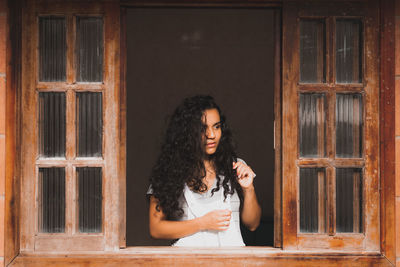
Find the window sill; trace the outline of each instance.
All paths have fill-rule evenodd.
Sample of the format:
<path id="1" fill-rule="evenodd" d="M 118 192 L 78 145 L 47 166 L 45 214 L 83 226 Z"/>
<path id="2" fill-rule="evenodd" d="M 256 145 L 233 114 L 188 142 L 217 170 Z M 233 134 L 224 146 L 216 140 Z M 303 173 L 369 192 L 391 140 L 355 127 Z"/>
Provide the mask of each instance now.
<path id="1" fill-rule="evenodd" d="M 130 266 L 134 264 L 140 264 L 174 266 L 202 266 L 205 264 L 213 265 L 218 264 L 227 264 L 245 266 L 310 266 L 322 266 L 326 264 L 349 265 L 353 265 L 355 261 L 361 266 L 367 265 L 378 266 L 394 266 L 386 257 L 377 252 L 325 251 L 285 251 L 277 248 L 269 247 L 203 248 L 154 247 L 129 247 L 115 251 L 90 251 L 68 252 L 23 252 L 16 258 L 10 266 L 54 266 L 60 264 L 75 264 L 78 266 L 83 265 L 88 263 L 101 265 Z"/>
<path id="2" fill-rule="evenodd" d="M 192 255 L 205 256 L 214 255 L 218 256 L 220 255 L 241 256 L 246 255 L 247 257 L 251 256 L 258 257 L 284 257 L 289 256 L 293 257 L 300 256 L 350 256 L 382 256 L 379 251 L 361 251 L 324 249 L 302 250 L 282 250 L 281 248 L 252 246 L 240 247 L 211 247 L 207 248 L 201 247 L 183 247 L 161 246 L 131 246 L 133 247 L 122 248 L 117 251 L 45 251 L 23 252 L 20 255 L 24 257 L 50 256 L 71 257 L 76 256 L 80 257 L 85 256 L 94 256 L 98 255 L 103 256 L 105 255 L 110 256 L 155 256 L 153 255 L 161 256 L 165 255 L 169 256 L 174 255 L 179 256 Z"/>

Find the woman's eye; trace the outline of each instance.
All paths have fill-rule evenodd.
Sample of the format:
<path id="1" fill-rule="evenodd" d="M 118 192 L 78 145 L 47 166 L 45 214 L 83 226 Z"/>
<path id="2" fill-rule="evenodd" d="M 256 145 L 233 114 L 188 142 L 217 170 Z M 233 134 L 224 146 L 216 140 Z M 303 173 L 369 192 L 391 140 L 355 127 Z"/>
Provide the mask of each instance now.
<path id="1" fill-rule="evenodd" d="M 220 125 L 216 125 L 215 128 L 216 129 L 220 129 L 221 126 Z"/>

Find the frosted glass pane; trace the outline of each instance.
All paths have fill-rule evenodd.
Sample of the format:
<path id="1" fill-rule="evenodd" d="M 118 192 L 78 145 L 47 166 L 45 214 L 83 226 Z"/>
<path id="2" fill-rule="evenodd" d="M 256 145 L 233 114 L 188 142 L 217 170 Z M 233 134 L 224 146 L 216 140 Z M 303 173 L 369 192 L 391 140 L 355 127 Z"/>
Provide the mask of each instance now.
<path id="1" fill-rule="evenodd" d="M 65 231 L 65 172 L 64 168 L 39 168 L 39 190 L 38 194 L 39 198 L 39 231 L 47 233 L 60 233 Z"/>
<path id="2" fill-rule="evenodd" d="M 102 156 L 102 134 L 103 129 L 102 112 L 102 93 L 83 92 L 77 94 L 77 153 L 79 157 Z"/>
<path id="3" fill-rule="evenodd" d="M 336 232 L 362 232 L 362 170 L 355 168 L 338 168 L 336 171 Z"/>
<path id="4" fill-rule="evenodd" d="M 66 81 L 66 27 L 65 18 L 61 17 L 40 17 L 39 20 L 39 80 L 48 82 L 57 81 Z"/>
<path id="5" fill-rule="evenodd" d="M 77 59 L 77 81 L 82 82 L 101 82 L 103 78 L 103 19 L 98 17 L 78 17 L 77 20 Z"/>
<path id="6" fill-rule="evenodd" d="M 361 94 L 337 94 L 336 97 L 336 156 L 346 158 L 358 158 L 362 157 L 363 141 L 363 119 L 362 96 Z"/>
<path id="7" fill-rule="evenodd" d="M 65 93 L 61 93 L 51 92 L 47 93 L 41 92 L 39 95 L 39 155 L 45 157 L 65 157 L 66 127 L 66 102 Z"/>
<path id="8" fill-rule="evenodd" d="M 339 83 L 362 83 L 362 23 L 360 20 L 346 20 L 340 19 L 336 21 L 336 81 Z"/>
<path id="9" fill-rule="evenodd" d="M 326 228 L 325 224 L 326 218 L 326 193 L 325 170 L 321 168 L 300 168 L 300 199 L 299 203 L 300 207 L 300 231 L 305 233 L 309 233 L 326 232 Z"/>
<path id="10" fill-rule="evenodd" d="M 324 94 L 312 94 L 309 93 L 305 94 L 300 94 L 299 115 L 299 135 L 300 157 L 324 157 L 325 155 L 326 140 L 325 127 L 325 107 L 326 103 Z"/>
<path id="11" fill-rule="evenodd" d="M 300 82 L 307 83 L 325 83 L 325 74 L 326 70 L 325 63 L 325 24 L 323 20 L 302 20 L 300 23 Z"/>
<path id="12" fill-rule="evenodd" d="M 87 233 L 102 232 L 102 169 L 99 167 L 77 167 L 77 172 L 79 188 L 79 231 Z"/>

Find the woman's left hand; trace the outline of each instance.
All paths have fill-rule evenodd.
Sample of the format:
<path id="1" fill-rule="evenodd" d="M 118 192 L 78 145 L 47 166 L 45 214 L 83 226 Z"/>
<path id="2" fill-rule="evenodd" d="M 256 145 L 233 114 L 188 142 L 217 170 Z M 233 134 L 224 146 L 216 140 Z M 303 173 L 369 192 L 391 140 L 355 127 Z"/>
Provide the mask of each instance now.
<path id="1" fill-rule="evenodd" d="M 242 188 L 245 189 L 251 188 L 253 186 L 253 182 L 255 175 L 255 174 L 250 167 L 242 162 L 238 161 L 239 162 L 233 162 L 233 169 L 236 169 L 238 178 L 238 181 Z"/>

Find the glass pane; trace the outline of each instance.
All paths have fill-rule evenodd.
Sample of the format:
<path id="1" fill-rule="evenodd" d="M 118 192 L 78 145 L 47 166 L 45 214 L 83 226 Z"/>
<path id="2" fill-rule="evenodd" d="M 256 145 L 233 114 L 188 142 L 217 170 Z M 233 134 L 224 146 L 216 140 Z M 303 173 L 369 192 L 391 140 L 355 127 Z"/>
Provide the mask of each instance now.
<path id="1" fill-rule="evenodd" d="M 357 233 L 362 232 L 362 170 L 357 168 L 338 168 L 336 171 L 336 232 L 353 232 Z"/>
<path id="2" fill-rule="evenodd" d="M 299 135 L 300 157 L 325 157 L 325 145 L 326 141 L 325 126 L 325 109 L 326 99 L 324 94 L 300 93 L 299 120 Z"/>
<path id="3" fill-rule="evenodd" d="M 362 157 L 363 141 L 362 142 L 363 126 L 362 94 L 337 94 L 336 97 L 336 156 L 345 158 L 358 158 Z"/>
<path id="4" fill-rule="evenodd" d="M 323 20 L 302 20 L 300 23 L 300 82 L 307 83 L 325 83 L 325 23 Z"/>
<path id="5" fill-rule="evenodd" d="M 336 21 L 336 81 L 339 83 L 362 83 L 362 22 L 359 20 L 340 19 Z"/>
<path id="6" fill-rule="evenodd" d="M 40 17 L 39 20 L 39 81 L 66 81 L 66 27 L 65 18 L 61 17 Z"/>
<path id="7" fill-rule="evenodd" d="M 66 127 L 66 104 L 65 93 L 54 93 L 56 92 L 45 93 L 41 92 L 39 95 L 39 155 L 45 157 L 65 157 Z"/>
<path id="8" fill-rule="evenodd" d="M 79 231 L 87 233 L 101 232 L 102 224 L 102 171 L 100 167 L 77 167 L 77 172 L 79 187 Z"/>
<path id="9" fill-rule="evenodd" d="M 306 233 L 322 233 L 326 232 L 326 192 L 325 169 L 321 168 L 300 168 L 300 231 Z"/>
<path id="10" fill-rule="evenodd" d="M 83 93 L 77 93 L 77 152 L 78 156 L 84 157 L 95 156 L 102 156 L 102 131 L 103 127 L 102 122 L 102 93 L 81 92 Z"/>
<path id="11" fill-rule="evenodd" d="M 65 231 L 65 172 L 64 168 L 39 168 L 39 193 L 38 191 L 39 198 L 39 231 L 47 233 L 60 233 Z"/>
<path id="12" fill-rule="evenodd" d="M 77 17 L 77 43 L 76 41 L 77 49 L 77 81 L 82 82 L 101 82 L 103 73 L 103 22 L 102 18 L 96 17 Z"/>

